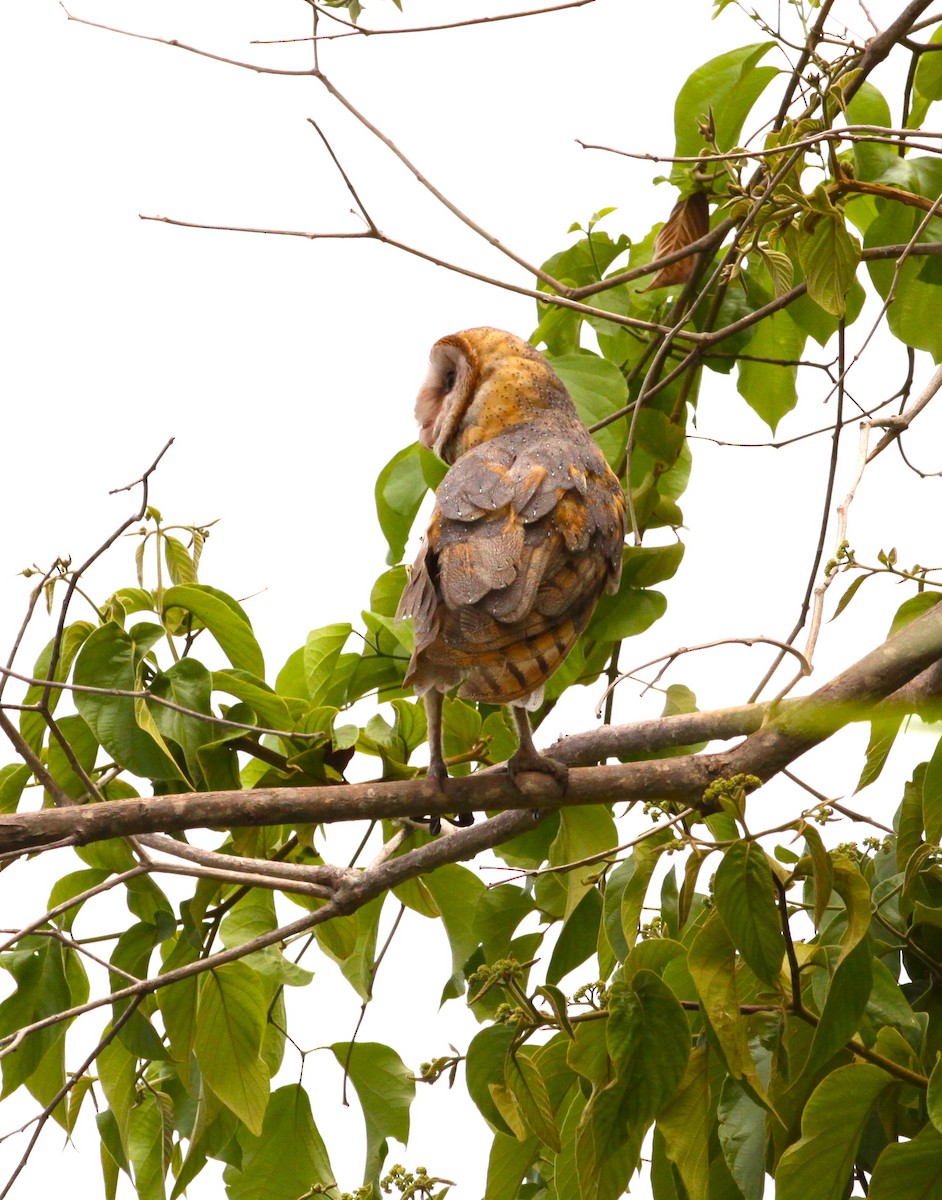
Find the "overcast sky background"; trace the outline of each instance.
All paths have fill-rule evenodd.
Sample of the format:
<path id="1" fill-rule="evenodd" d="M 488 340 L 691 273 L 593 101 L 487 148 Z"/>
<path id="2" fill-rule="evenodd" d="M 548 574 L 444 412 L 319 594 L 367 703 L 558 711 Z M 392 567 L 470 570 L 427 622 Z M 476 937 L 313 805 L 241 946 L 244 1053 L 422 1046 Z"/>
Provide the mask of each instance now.
<path id="1" fill-rule="evenodd" d="M 137 478 L 170 436 L 177 439 L 153 480 L 151 499 L 169 522 L 218 522 L 204 554 L 202 578 L 247 602 L 271 678 L 312 627 L 356 617 L 384 565 L 385 545 L 374 517 L 373 480 L 392 454 L 415 439 L 411 408 L 431 344 L 445 333 L 483 323 L 529 335 L 536 323 L 534 304 L 368 241 L 318 241 L 183 229 L 138 219 L 140 213 L 205 223 L 316 231 L 357 231 L 349 195 L 306 117 L 320 123 L 376 221 L 389 235 L 477 270 L 529 285 L 529 278 L 457 223 L 313 80 L 257 75 L 170 48 L 71 23 L 53 0 L 13 0 L 4 10 L 0 91 L 6 184 L 0 196 L 5 305 L 2 371 L 6 437 L 0 476 L 0 643 L 10 644 L 30 587 L 16 572 L 65 554 L 80 562 L 137 504 L 108 492 Z M 673 97 L 692 70 L 720 51 L 764 38 L 734 7 L 712 23 L 707 0 L 644 6 L 601 0 L 568 12 L 459 31 L 327 42 L 320 61 L 332 81 L 461 209 L 525 258 L 538 263 L 570 242 L 565 230 L 603 206 L 618 206 L 602 228 L 639 238 L 674 205 L 674 191 L 653 181 L 665 168 L 579 148 L 575 140 L 669 154 L 673 146 Z M 684 508 L 688 553 L 680 574 L 666 586 L 669 615 L 622 652 L 624 665 L 724 636 L 787 635 L 797 614 L 819 525 L 830 442 L 822 436 L 783 451 L 723 449 L 699 440 Z M 221 55 L 300 70 L 310 65 L 310 46 L 250 46 L 250 40 L 301 37 L 311 28 L 301 3 L 94 3 L 75 16 L 191 43 Z M 448 956 L 411 913 L 401 947 L 384 967 L 362 1037 L 392 1042 L 411 1065 L 469 1039 L 477 1025 L 455 1003 L 434 1014 Z M 896 544 L 902 563 L 938 561 L 938 480 L 919 486 L 891 451 L 868 472 L 851 514 L 851 541 L 863 561 Z M 422 1136 L 392 1159 L 459 1176 L 461 1200 L 480 1195 L 488 1140 L 483 1123 L 446 1099 L 442 1086 L 421 1090 L 412 1121 Z M 903 595 L 882 580 L 863 590 L 845 617 L 825 630 L 814 676 L 820 683 L 878 641 Z M 766 667 L 767 652 L 736 647 L 686 658 L 667 679 L 694 687 L 703 708 L 742 703 Z M 338 1071 L 311 1082 L 327 1056 L 314 1055 L 305 1073 L 341 1185 L 356 1186 L 361 1160 L 359 1112 L 337 1111 Z M 47 1128 L 42 1154 L 18 1186 L 23 1196 L 60 1182 L 67 1163 L 74 1194 L 93 1196 L 101 1189 L 93 1129 L 61 1158 L 61 1131 Z M 706 375 L 699 411 L 699 433 L 736 442 L 766 442 L 770 435 L 736 393 L 733 378 Z M 857 729 L 818 753 L 801 773 L 826 790 L 857 774 L 866 734 Z M 851 391 L 868 408 L 899 385 L 905 370 L 901 353 L 875 348 L 851 377 Z M 349 1037 L 358 1008 L 349 989 L 311 1022 L 311 1046 Z M 928 753 L 925 735 L 910 735 L 872 801 L 891 813 L 912 763 Z M 98 597 L 133 581 L 133 542 L 117 545 L 89 582 Z M 823 384 L 810 381 L 802 407 L 778 428 L 783 439 L 830 422 Z M 539 739 L 592 726 L 598 686 L 561 707 Z M 47 883 L 36 892 L 28 864 L 19 864 L 6 923 L 41 912 Z M 404 0 L 410 25 L 481 14 L 480 4 Z M 623 686 L 615 719 L 653 715 L 661 701 Z M 929 411 L 914 447 L 933 471 L 940 421 Z M 856 442 L 848 437 L 835 492 L 843 496 L 853 472 Z M 8 1100 L 0 1110 L 0 1134 L 33 1111 Z M 53 628 L 41 618 L 22 663 L 28 667 Z M 23 1147 L 16 1138 L 0 1146 L 3 1178 Z M 388 7 L 376 0 L 362 22 L 380 27 Z M 198 1181 L 190 1196 L 219 1196 L 220 1183 Z M 857 33 L 869 32 L 862 9 L 845 5 Z M 899 7 L 885 1 L 869 7 L 883 24 Z M 854 353 L 870 323 L 860 319 L 847 340 Z M 920 355 L 915 388 L 927 382 L 932 364 Z M 289 1052 L 281 1081 L 297 1077 L 297 1058 Z M 314 991 L 294 997 L 296 1009 L 314 1004 Z"/>

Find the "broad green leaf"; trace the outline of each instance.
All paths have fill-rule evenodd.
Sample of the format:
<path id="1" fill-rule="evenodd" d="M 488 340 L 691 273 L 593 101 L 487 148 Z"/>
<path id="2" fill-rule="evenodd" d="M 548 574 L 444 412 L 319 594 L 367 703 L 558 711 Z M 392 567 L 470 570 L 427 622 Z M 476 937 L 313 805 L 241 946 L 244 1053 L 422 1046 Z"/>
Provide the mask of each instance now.
<path id="1" fill-rule="evenodd" d="M 942 1193 L 942 1135 L 934 1126 L 927 1125 L 908 1142 L 892 1142 L 885 1147 L 875 1165 L 868 1193 L 868 1200 L 937 1200 Z"/>
<path id="2" fill-rule="evenodd" d="M 800 360 L 806 337 L 805 332 L 798 327 L 787 311 L 783 310 L 766 317 L 759 322 L 749 348 L 749 359 L 740 361 L 738 368 L 737 390 L 774 434 L 780 420 L 795 407 L 797 400 L 796 379 L 797 365 L 784 365 Z"/>
<path id="3" fill-rule="evenodd" d="M 654 584 L 668 580 L 675 575 L 683 559 L 685 547 L 682 542 L 676 541 L 665 546 L 638 546 L 626 545 L 623 554 L 622 581 L 632 588 L 647 588 Z"/>
<path id="4" fill-rule="evenodd" d="M 846 311 L 846 296 L 854 280 L 857 266 L 860 260 L 860 243 L 848 233 L 842 216 L 837 209 L 831 214 L 824 215 L 818 212 L 809 215 L 803 220 L 797 242 L 798 253 L 807 284 L 809 296 L 827 312 L 839 317 Z"/>
<path id="5" fill-rule="evenodd" d="M 336 665 L 341 652 L 352 631 L 351 623 L 338 623 L 315 630 L 308 634 L 304 650 L 304 669 L 308 691 L 313 705 L 338 704 L 343 701 L 343 696 L 335 696 L 332 689 Z"/>
<path id="6" fill-rule="evenodd" d="M 872 720 L 870 737 L 867 748 L 865 764 L 855 789 L 855 793 L 860 791 L 877 780 L 881 774 L 902 724 L 902 717 L 893 717 Z"/>
<path id="7" fill-rule="evenodd" d="M 931 1074 L 927 1091 L 926 1103 L 928 1115 L 937 1132 L 942 1133 L 942 1057 L 936 1061 Z"/>
<path id="8" fill-rule="evenodd" d="M 866 1007 L 872 984 L 872 949 L 869 939 L 865 938 L 848 954 L 840 959 L 829 982 L 825 1002 L 815 1033 L 808 1059 L 802 1069 L 810 1076 L 821 1067 L 853 1037 Z"/>
<path id="9" fill-rule="evenodd" d="M 466 1078 L 468 1093 L 482 1115 L 495 1132 L 512 1134 L 494 1101 L 490 1085 L 503 1083 L 505 1075 L 505 1063 L 515 1036 L 513 1028 L 507 1025 L 489 1025 L 476 1034 L 469 1044 L 466 1056 Z"/>
<path id="10" fill-rule="evenodd" d="M 408 1141 L 410 1124 L 409 1111 L 415 1092 L 415 1084 L 411 1073 L 392 1048 L 378 1043 L 358 1042 L 352 1043 L 334 1043 L 331 1047 L 338 1062 L 347 1073 L 360 1101 L 366 1126 L 366 1159 L 364 1173 L 364 1185 L 376 1181 L 388 1153 L 387 1138 L 392 1137 L 404 1144 Z"/>
<path id="11" fill-rule="evenodd" d="M 505 1085 L 513 1095 L 528 1131 L 538 1137 L 542 1143 L 557 1152 L 561 1149 L 559 1131 L 546 1085 L 532 1057 L 522 1050 L 508 1055 L 505 1066 Z"/>
<path id="12" fill-rule="evenodd" d="M 314 928 L 320 948 L 338 963 L 343 974 L 362 1000 L 369 1001 L 371 994 L 378 925 L 385 896 L 381 894 L 349 916 L 340 916 Z"/>
<path id="13" fill-rule="evenodd" d="M 131 1114 L 136 1094 L 137 1059 L 118 1038 L 112 1038 L 109 1043 L 100 1050 L 96 1059 L 97 1077 L 114 1119 L 116 1133 L 120 1140 L 122 1153 L 127 1154 L 127 1140 L 131 1125 Z"/>
<path id="14" fill-rule="evenodd" d="M 907 127 L 917 130 L 922 124 L 932 102 L 942 99 L 942 63 L 939 51 L 920 54 L 913 79 L 914 100 L 907 121 Z M 928 40 L 930 45 L 939 46 L 942 41 L 942 28 L 937 28 Z M 890 126 L 890 120 L 888 116 L 886 121 L 880 123 Z M 884 147 L 888 152 L 892 152 L 890 147 Z"/>
<path id="15" fill-rule="evenodd" d="M 473 911 L 486 889 L 484 884 L 474 872 L 457 864 L 448 864 L 426 876 L 424 881 L 440 910 L 443 925 L 450 944 L 452 957 L 452 974 L 443 991 L 442 1002 L 460 995 L 464 990 L 464 967 L 478 945 L 478 940 L 467 918 L 469 912 Z"/>
<path id="16" fill-rule="evenodd" d="M 489 1156 L 484 1200 L 516 1200 L 530 1168 L 540 1151 L 540 1142 L 534 1137 L 523 1143 L 513 1136 L 499 1133 L 495 1136 Z"/>
<path id="17" fill-rule="evenodd" d="M 710 1135 L 714 1121 L 710 1098 L 709 1075 L 709 1052 L 706 1044 L 699 1044 L 692 1051 L 681 1083 L 673 1097 L 658 1117 L 657 1128 L 663 1138 L 667 1155 L 679 1171 L 690 1200 L 709 1200 L 709 1165 Z"/>
<path id="18" fill-rule="evenodd" d="M 203 1077 L 216 1096 L 255 1134 L 261 1134 L 269 1092 L 269 1076 L 260 1054 L 266 1019 L 268 999 L 259 974 L 242 962 L 233 962 L 211 970 L 200 979 L 194 1050 Z"/>
<path id="19" fill-rule="evenodd" d="M 727 1077 L 723 1083 L 717 1109 L 717 1132 L 727 1167 L 746 1200 L 762 1200 L 764 1193 L 764 1170 L 767 1147 L 767 1124 L 769 1117 L 765 1109 L 756 1103 L 745 1087 L 737 1081 Z"/>
<path id="20" fill-rule="evenodd" d="M 85 620 L 68 624 L 63 631 L 58 658 L 53 676 L 55 681 L 63 682 L 67 679 L 76 655 L 86 640 L 97 628 Z M 20 731 L 32 749 L 37 750 L 42 744 L 47 728 L 45 719 L 41 713 L 25 710 L 20 717 Z M 55 644 L 55 637 L 44 648 L 36 660 L 33 670 L 33 677 L 44 679 L 48 677 Z M 34 705 L 42 699 L 45 689 L 40 686 L 32 686 L 27 689 L 23 699 L 25 705 Z M 48 704 L 50 711 L 54 713 L 62 695 L 62 689 L 54 687 L 49 690 Z"/>
<path id="21" fill-rule="evenodd" d="M 235 601 L 217 589 L 197 584 L 171 587 L 164 592 L 162 609 L 165 616 L 174 608 L 182 608 L 196 616 L 214 637 L 233 667 L 247 671 L 263 679 L 265 672 L 263 656 L 247 618 Z"/>
<path id="22" fill-rule="evenodd" d="M 602 910 L 602 898 L 597 888 L 591 888 L 564 924 L 552 953 L 546 975 L 548 984 L 556 984 L 565 976 L 588 959 L 595 952 Z"/>
<path id="23" fill-rule="evenodd" d="M 856 865 L 841 857 L 836 857 L 834 863 L 834 889 L 845 903 L 846 925 L 839 962 L 846 957 L 862 939 L 870 929 L 871 913 L 870 889 L 866 879 Z"/>
<path id="24" fill-rule="evenodd" d="M 925 769 L 922 782 L 922 821 L 925 829 L 927 841 L 936 844 L 942 843 L 942 738 L 937 743 Z"/>
<path id="25" fill-rule="evenodd" d="M 582 1200 L 582 1195 L 575 1152 L 576 1132 L 587 1100 L 578 1087 L 573 1089 L 569 1099 L 565 1101 L 560 1111 L 560 1131 L 561 1151 L 556 1156 L 553 1165 L 552 1189 L 550 1194 L 553 1200 Z"/>
<path id="26" fill-rule="evenodd" d="M 622 372 L 612 362 L 593 354 L 580 352 L 551 359 L 551 363 L 569 392 L 580 416 L 587 425 L 592 425 L 628 404 L 628 389 Z M 618 420 L 606 426 L 594 435 L 610 466 L 616 466 L 624 452 L 627 440 L 628 428 L 625 420 Z"/>
<path id="27" fill-rule="evenodd" d="M 767 855 L 758 842 L 738 841 L 726 850 L 714 877 L 714 899 L 717 910 L 734 944 L 755 974 L 765 982 L 773 986 L 778 984 L 785 949 L 780 917 L 775 898 L 775 886 Z"/>
<path id="28" fill-rule="evenodd" d="M 601 598 L 589 624 L 587 635 L 594 640 L 612 642 L 635 636 L 645 631 L 665 614 L 667 601 L 663 594 L 652 589 L 637 589 L 621 585 L 616 595 L 605 594 Z"/>
<path id="29" fill-rule="evenodd" d="M 170 1160 L 164 1150 L 169 1144 L 165 1123 L 168 1115 L 164 1106 L 160 1102 L 162 1094 L 148 1090 L 130 1112 L 128 1140 L 128 1154 L 131 1164 L 135 1186 L 139 1200 L 165 1200 L 164 1181 Z"/>
<path id="30" fill-rule="evenodd" d="M 0 769 L 0 813 L 11 813 L 17 810 L 23 791 L 31 776 L 31 772 L 28 766 L 17 764 L 10 764 Z"/>
<path id="31" fill-rule="evenodd" d="M 171 535 L 163 534 L 163 541 L 165 560 L 173 584 L 182 585 L 189 585 L 197 582 L 197 569 L 189 552 L 180 540 Z"/>
<path id="32" fill-rule="evenodd" d="M 227 1166 L 224 1173 L 228 1200 L 295 1200 L 314 1189 L 328 1191 L 336 1186 L 326 1147 L 314 1121 L 307 1092 L 298 1084 L 288 1084 L 272 1092 L 260 1136 L 242 1132 L 239 1139 L 243 1149 L 241 1167 Z"/>
<path id="33" fill-rule="evenodd" d="M 718 913 L 714 913 L 705 922 L 691 944 L 688 953 L 688 968 L 703 1006 L 703 1013 L 715 1035 L 730 1074 L 736 1079 L 745 1079 L 760 1096 L 764 1092 L 748 1048 L 746 1023 L 740 1011 L 740 1001 L 737 984 L 735 948 Z"/>
<path id="34" fill-rule="evenodd" d="M 620 910 L 621 926 L 625 941 L 629 949 L 634 947 L 640 932 L 640 925 L 643 907 L 651 877 L 662 853 L 673 840 L 672 830 L 665 830 L 637 846 L 631 857 L 636 869 L 626 883 L 621 895 Z"/>
<path id="35" fill-rule="evenodd" d="M 874 125 L 885 128 L 892 128 L 892 117 L 890 107 L 882 93 L 868 80 L 864 80 L 847 107 L 846 117 L 848 124 Z M 867 181 L 879 179 L 898 156 L 895 148 L 891 145 L 859 141 L 854 143 L 852 151 L 855 177 Z M 922 57 L 931 59 L 936 56 L 930 54 Z"/>
<path id="36" fill-rule="evenodd" d="M 901 266 L 894 261 L 872 261 L 867 264 L 873 282 L 884 301 L 895 290 L 894 299 L 886 314 L 891 332 L 906 345 L 930 352 L 937 363 L 942 359 L 942 323 L 926 320 L 926 313 L 932 311 L 937 301 L 939 265 L 935 258 L 912 255 Z M 914 238 L 925 214 L 908 206 L 891 201 L 878 200 L 876 217 L 866 230 L 864 241 L 866 247 L 908 243 Z M 935 200 L 942 191 L 942 163 L 925 158 L 898 160 L 886 182 Z M 919 242 L 934 242 L 942 239 L 942 218 L 932 218 L 918 238 Z"/>
<path id="37" fill-rule="evenodd" d="M 561 809 L 559 831 L 550 848 L 549 865 L 560 868 L 611 849 L 617 844 L 617 834 L 610 810 L 601 804 L 586 807 Z M 595 887 L 604 864 L 592 863 L 565 871 L 558 877 L 565 891 L 565 908 L 562 914 L 564 921 L 570 917 L 589 890 Z"/>
<path id="38" fill-rule="evenodd" d="M 0 1036 L 14 1033 L 22 1027 L 65 1010 L 74 1002 L 66 970 L 64 947 L 53 939 L 30 937 L 19 941 L 16 952 L 5 955 L 1 963 L 14 979 L 17 988 L 0 1003 Z M 2 1058 L 3 1087 L 2 1098 L 6 1098 L 33 1075 L 46 1055 L 61 1062 L 62 1044 L 66 1026 L 57 1024 L 32 1032 L 14 1052 Z"/>
<path id="39" fill-rule="evenodd" d="M 814 1091 L 803 1111 L 800 1140 L 788 1148 L 781 1157 L 776 1174 L 776 1200 L 830 1200 L 843 1195 L 851 1175 L 858 1146 L 871 1110 L 882 1093 L 894 1082 L 892 1077 L 878 1067 L 867 1063 L 838 1067 L 827 1075 Z"/>
<path id="40" fill-rule="evenodd" d="M 98 743 L 84 719 L 80 716 L 71 715 L 58 718 L 57 723 L 61 736 L 68 745 L 71 755 L 88 776 L 92 774 L 98 751 Z M 76 800 L 86 795 L 89 791 L 57 737 L 50 737 L 47 763 L 50 774 L 66 794 Z"/>
<path id="41" fill-rule="evenodd" d="M 769 41 L 742 47 L 722 54 L 708 61 L 691 74 L 677 95 L 674 112 L 674 122 L 676 142 L 675 157 L 696 156 L 707 145 L 698 127 L 702 119 L 712 116 L 716 131 L 716 141 L 720 149 L 730 150 L 737 144 L 745 120 L 759 96 L 777 72 L 775 68 L 757 66 L 759 62 L 776 43 Z M 672 173 L 672 181 L 681 187 L 687 184 L 685 165 L 678 164 Z"/>
<path id="42" fill-rule="evenodd" d="M 270 728 L 290 731 L 295 723 L 292 714 L 302 711 L 304 707 L 277 694 L 262 680 L 245 671 L 230 669 L 212 672 L 212 687 L 214 691 L 222 692 L 235 697 L 250 707 L 260 722 Z"/>
<path id="43" fill-rule="evenodd" d="M 142 778 L 174 780 L 180 778 L 180 769 L 169 755 L 150 734 L 141 728 L 137 718 L 135 701 L 128 697 L 76 692 L 75 697 L 76 706 L 99 742 L 117 763 Z M 131 691 L 140 689 L 136 644 L 131 636 L 115 623 L 109 622 L 95 630 L 85 641 L 75 663 L 74 677 L 76 684 Z"/>
<path id="44" fill-rule="evenodd" d="M 641 969 L 627 986 L 616 979 L 609 994 L 608 1048 L 617 1079 L 630 1081 L 631 1085 L 621 1107 L 631 1131 L 653 1119 L 673 1096 L 684 1074 L 690 1051 L 690 1033 L 686 1015 L 670 988 L 652 971 Z"/>
<path id="45" fill-rule="evenodd" d="M 386 561 L 392 567 L 400 562 L 419 508 L 429 488 L 423 469 L 422 455 L 434 460 L 435 456 L 430 454 L 416 442 L 397 453 L 379 473 L 375 487 L 375 499 L 379 523 L 389 547 Z"/>

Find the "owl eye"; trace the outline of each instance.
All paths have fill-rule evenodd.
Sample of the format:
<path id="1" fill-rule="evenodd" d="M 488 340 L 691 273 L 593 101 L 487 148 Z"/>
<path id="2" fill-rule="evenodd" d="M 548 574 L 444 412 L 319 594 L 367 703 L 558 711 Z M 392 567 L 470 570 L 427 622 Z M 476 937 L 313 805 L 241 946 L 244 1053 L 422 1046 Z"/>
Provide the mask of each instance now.
<path id="1" fill-rule="evenodd" d="M 443 380 L 443 390 L 446 394 L 451 391 L 456 381 L 456 370 L 452 368 L 445 373 Z"/>

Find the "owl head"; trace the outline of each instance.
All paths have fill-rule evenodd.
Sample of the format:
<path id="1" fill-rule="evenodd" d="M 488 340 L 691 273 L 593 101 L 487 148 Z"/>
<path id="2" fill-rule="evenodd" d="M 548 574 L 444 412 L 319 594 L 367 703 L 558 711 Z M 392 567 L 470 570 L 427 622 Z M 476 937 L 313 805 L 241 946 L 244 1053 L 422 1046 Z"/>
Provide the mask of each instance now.
<path id="1" fill-rule="evenodd" d="M 576 418 L 574 407 L 562 383 L 545 358 L 528 343 L 513 334 L 490 327 L 478 327 L 443 337 L 431 349 L 428 373 L 417 397 L 415 412 L 420 442 L 450 464 L 476 445 L 505 431 L 508 427 L 533 420 L 551 410 Z"/>

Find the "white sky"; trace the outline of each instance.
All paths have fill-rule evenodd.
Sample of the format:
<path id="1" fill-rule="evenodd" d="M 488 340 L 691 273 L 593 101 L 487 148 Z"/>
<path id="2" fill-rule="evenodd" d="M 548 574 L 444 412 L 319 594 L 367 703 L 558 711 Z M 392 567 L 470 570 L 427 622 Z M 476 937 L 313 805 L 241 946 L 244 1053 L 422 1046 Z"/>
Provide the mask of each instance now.
<path id="1" fill-rule="evenodd" d="M 182 229 L 139 220 L 139 213 L 212 223 L 319 231 L 360 229 L 342 184 L 306 117 L 320 122 L 376 221 L 391 236 L 525 285 L 529 279 L 461 227 L 312 80 L 259 76 L 170 48 L 72 24 L 53 0 L 12 0 L 4 9 L 0 92 L 6 186 L 0 195 L 5 306 L 2 373 L 6 434 L 0 489 L 5 518 L 0 554 L 0 645 L 10 643 L 30 586 L 15 572 L 64 554 L 80 562 L 131 509 L 128 496 L 107 493 L 139 476 L 169 436 L 177 439 L 153 481 L 152 500 L 169 522 L 219 521 L 204 556 L 203 578 L 247 602 L 271 677 L 312 627 L 355 617 L 384 566 L 385 546 L 374 517 L 373 480 L 390 455 L 415 438 L 411 407 L 431 343 L 447 332 L 478 324 L 502 325 L 526 336 L 536 324 L 533 301 L 485 287 L 371 242 L 321 242 Z M 664 168 L 578 148 L 574 139 L 670 154 L 674 96 L 689 72 L 715 54 L 763 37 L 735 8 L 711 23 L 705 1 L 645 5 L 599 0 L 570 12 L 450 33 L 337 41 L 323 49 L 322 66 L 335 84 L 463 210 L 523 256 L 538 263 L 568 243 L 566 229 L 605 205 L 619 208 L 602 227 L 638 238 L 670 211 L 675 195 L 651 182 Z M 685 508 L 688 554 L 679 576 L 668 584 L 669 615 L 623 652 L 623 664 L 724 636 L 788 633 L 804 589 L 820 514 L 829 442 L 820 437 L 787 451 L 720 449 L 699 441 Z M 302 36 L 310 30 L 303 4 L 96 4 L 74 15 L 272 65 L 307 67 L 308 47 L 252 47 L 250 39 Z M 414 938 L 381 972 L 376 1005 L 361 1036 L 391 1041 L 410 1064 L 466 1042 L 475 1025 L 454 1003 L 435 1025 L 434 1004 L 447 969 L 417 917 L 410 917 Z M 937 560 L 938 480 L 921 486 L 887 453 L 867 476 L 852 512 L 851 539 L 863 561 L 896 544 L 903 562 Z M 846 616 L 825 631 L 815 676 L 821 682 L 878 641 L 902 595 L 883 580 L 863 590 Z M 462 1130 L 451 1134 L 439 1126 L 394 1159 L 460 1175 L 462 1200 L 480 1194 L 487 1138 L 482 1121 L 445 1116 Z M 694 687 L 704 708 L 743 702 L 767 663 L 766 651 L 733 649 L 690 657 L 668 679 Z M 768 432 L 739 399 L 732 377 L 712 377 L 704 387 L 699 432 L 740 441 L 767 441 Z M 93 1130 L 63 1160 L 55 1130 L 18 1194 L 39 1194 L 67 1169 L 81 1196 L 100 1189 Z M 359 1116 L 335 1112 L 336 1080 L 313 1096 L 342 1186 L 355 1187 L 360 1162 Z M 823 787 L 846 788 L 862 762 L 859 730 L 820 753 L 802 773 Z M 852 377 L 852 390 L 868 406 L 896 388 L 903 375 L 902 357 L 881 351 Z M 311 1045 L 349 1037 L 357 1014 L 352 993 L 340 991 L 312 1026 Z M 91 580 L 99 597 L 133 579 L 133 544 L 123 543 Z M 803 410 L 781 422 L 781 438 L 829 423 L 833 410 L 811 386 Z M 891 812 L 910 765 L 926 754 L 926 738 L 913 736 L 876 801 Z M 480 13 L 478 4 L 404 0 L 413 24 Z M 592 725 L 597 688 L 570 704 L 539 740 Z M 446 1108 L 442 1086 L 421 1090 L 412 1121 L 417 1131 Z M 633 690 L 620 694 L 615 717 L 626 721 L 660 708 Z M 940 422 L 929 412 L 915 447 L 933 471 Z M 437 956 L 427 988 L 407 949 Z M 856 449 L 851 436 L 838 477 L 837 495 L 847 489 Z M 13 1101 L 0 1108 L 0 1134 L 23 1118 Z M 21 1139 L 0 1145 L 0 1175 L 21 1150 Z M 197 1182 L 190 1196 L 220 1195 L 220 1183 Z M 52 633 L 42 621 L 22 665 Z M 20 865 L 16 888 L 41 912 Z M 386 6 L 376 0 L 362 20 L 379 26 Z M 349 1155 L 336 1154 L 330 1129 L 348 1139 Z M 870 6 L 877 21 L 898 9 L 887 2 Z M 930 363 L 920 356 L 915 386 L 929 379 Z M 868 30 L 860 8 L 846 5 L 860 33 Z M 855 352 L 866 328 L 862 319 L 848 337 Z"/>

